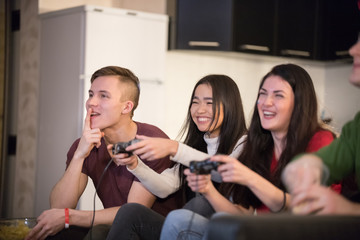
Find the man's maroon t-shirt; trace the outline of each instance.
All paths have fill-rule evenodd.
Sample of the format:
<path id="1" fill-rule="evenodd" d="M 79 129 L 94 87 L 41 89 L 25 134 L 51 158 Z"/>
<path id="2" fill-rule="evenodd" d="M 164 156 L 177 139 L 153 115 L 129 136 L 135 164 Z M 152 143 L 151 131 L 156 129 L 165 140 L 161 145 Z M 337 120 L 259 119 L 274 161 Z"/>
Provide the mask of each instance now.
<path id="1" fill-rule="evenodd" d="M 82 172 L 90 177 L 94 183 L 95 189 L 98 185 L 97 194 L 102 202 L 104 208 L 108 208 L 122 205 L 127 203 L 128 195 L 133 182 L 134 181 L 139 181 L 135 176 L 126 169 L 126 166 L 117 166 L 113 163 L 111 163 L 104 175 L 99 187 L 98 184 L 101 176 L 106 166 L 110 162 L 111 158 L 107 150 L 105 141 L 101 138 L 101 146 L 98 148 L 94 147 L 91 151 L 88 157 L 84 160 Z M 164 199 L 157 198 L 151 209 L 165 216 L 172 210 L 182 207 L 183 204 L 179 193 L 175 193 Z M 152 137 L 157 137 L 168 138 L 168 136 L 160 129 L 152 125 L 136 122 L 137 126 L 137 134 Z M 167 157 L 153 161 L 142 161 L 154 170 L 159 173 L 168 168 L 173 166 L 175 164 Z M 68 152 L 66 166 L 70 164 L 71 160 L 78 145 L 80 139 L 77 139 L 73 144 Z"/>

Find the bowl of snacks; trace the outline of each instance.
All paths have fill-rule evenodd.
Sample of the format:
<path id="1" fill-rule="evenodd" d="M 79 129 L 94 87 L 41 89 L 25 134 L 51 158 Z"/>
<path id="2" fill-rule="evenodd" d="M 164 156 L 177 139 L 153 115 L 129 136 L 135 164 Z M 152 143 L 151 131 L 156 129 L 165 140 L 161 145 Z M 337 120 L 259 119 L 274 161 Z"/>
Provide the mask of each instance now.
<path id="1" fill-rule="evenodd" d="M 0 219 L 0 240 L 23 240 L 29 232 L 36 224 L 37 223 L 36 218 L 16 218 L 12 219 Z"/>

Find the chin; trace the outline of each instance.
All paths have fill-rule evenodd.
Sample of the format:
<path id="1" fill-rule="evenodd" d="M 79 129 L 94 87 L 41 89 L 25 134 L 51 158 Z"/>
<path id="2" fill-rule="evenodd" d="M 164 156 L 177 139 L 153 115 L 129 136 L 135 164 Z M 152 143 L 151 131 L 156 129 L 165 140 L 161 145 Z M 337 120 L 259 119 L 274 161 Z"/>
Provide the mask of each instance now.
<path id="1" fill-rule="evenodd" d="M 262 128 L 265 130 L 272 132 L 277 132 L 281 130 L 281 126 L 273 125 L 269 125 L 270 124 L 266 125 L 262 125 Z"/>
<path id="2" fill-rule="evenodd" d="M 266 125 L 262 125 L 262 127 L 263 129 L 268 131 L 272 131 L 272 127 Z"/>
<path id="3" fill-rule="evenodd" d="M 197 129 L 201 132 L 207 132 L 209 130 L 204 128 L 203 128 L 199 128 Z"/>
<path id="4" fill-rule="evenodd" d="M 103 130 L 103 127 L 99 125 L 95 124 L 91 124 L 90 128 L 91 126 L 91 129 L 97 129 L 97 128 L 101 130 L 102 128 Z"/>
<path id="5" fill-rule="evenodd" d="M 269 130 L 269 132 L 271 128 L 271 124 L 270 126 L 269 123 L 265 121 L 262 121 L 261 119 L 261 127 L 266 130 Z"/>

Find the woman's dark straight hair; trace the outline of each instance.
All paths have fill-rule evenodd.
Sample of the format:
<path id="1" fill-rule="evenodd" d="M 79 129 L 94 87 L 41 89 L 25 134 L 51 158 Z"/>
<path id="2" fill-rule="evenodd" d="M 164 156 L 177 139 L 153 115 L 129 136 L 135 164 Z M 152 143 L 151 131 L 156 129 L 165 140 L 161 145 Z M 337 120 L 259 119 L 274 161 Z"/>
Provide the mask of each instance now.
<path id="1" fill-rule="evenodd" d="M 259 91 L 268 77 L 273 76 L 277 76 L 290 84 L 294 94 L 294 106 L 285 140 L 285 147 L 278 160 L 277 166 L 273 174 L 269 173 L 274 150 L 274 142 L 270 131 L 262 128 L 256 101 L 254 109 L 247 136 L 247 141 L 238 159 L 245 165 L 259 174 L 281 189 L 286 190 L 281 183 L 280 174 L 287 163 L 296 155 L 305 151 L 309 142 L 316 131 L 323 129 L 318 119 L 317 99 L 312 80 L 308 73 L 302 67 L 292 64 L 285 64 L 276 66 L 268 73 L 263 78 L 260 84 Z M 236 203 L 241 203 L 245 208 L 250 206 L 257 207 L 262 203 L 248 188 L 241 185 L 234 184 L 225 186 L 223 190 L 227 196 L 231 195 Z"/>
<path id="2" fill-rule="evenodd" d="M 213 119 L 209 126 L 211 126 L 218 121 L 221 107 L 222 107 L 224 116 L 222 124 L 220 128 L 219 145 L 217 151 L 220 154 L 231 154 L 237 142 L 247 131 L 242 102 L 239 90 L 236 83 L 229 77 L 225 75 L 216 75 L 208 75 L 199 80 L 194 87 L 189 104 L 187 116 L 179 135 L 181 137 L 185 135 L 184 143 L 202 152 L 207 152 L 207 145 L 204 139 L 205 132 L 200 131 L 192 119 L 190 111 L 196 90 L 199 85 L 205 84 L 211 87 L 212 91 L 212 101 Z M 185 185 L 183 174 L 184 167 L 181 164 L 180 169 L 181 180 Z"/>

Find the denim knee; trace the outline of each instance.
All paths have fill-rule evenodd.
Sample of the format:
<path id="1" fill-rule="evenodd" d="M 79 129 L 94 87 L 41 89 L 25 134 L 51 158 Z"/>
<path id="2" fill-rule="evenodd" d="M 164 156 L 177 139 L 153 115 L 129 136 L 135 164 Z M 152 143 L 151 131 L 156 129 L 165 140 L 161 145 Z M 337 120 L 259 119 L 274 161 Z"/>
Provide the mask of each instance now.
<path id="1" fill-rule="evenodd" d="M 161 239 L 165 240 L 170 239 L 201 239 L 204 232 L 204 228 L 208 220 L 208 219 L 189 210 L 185 209 L 179 209 L 170 212 L 166 218 L 166 219 L 161 232 Z"/>

